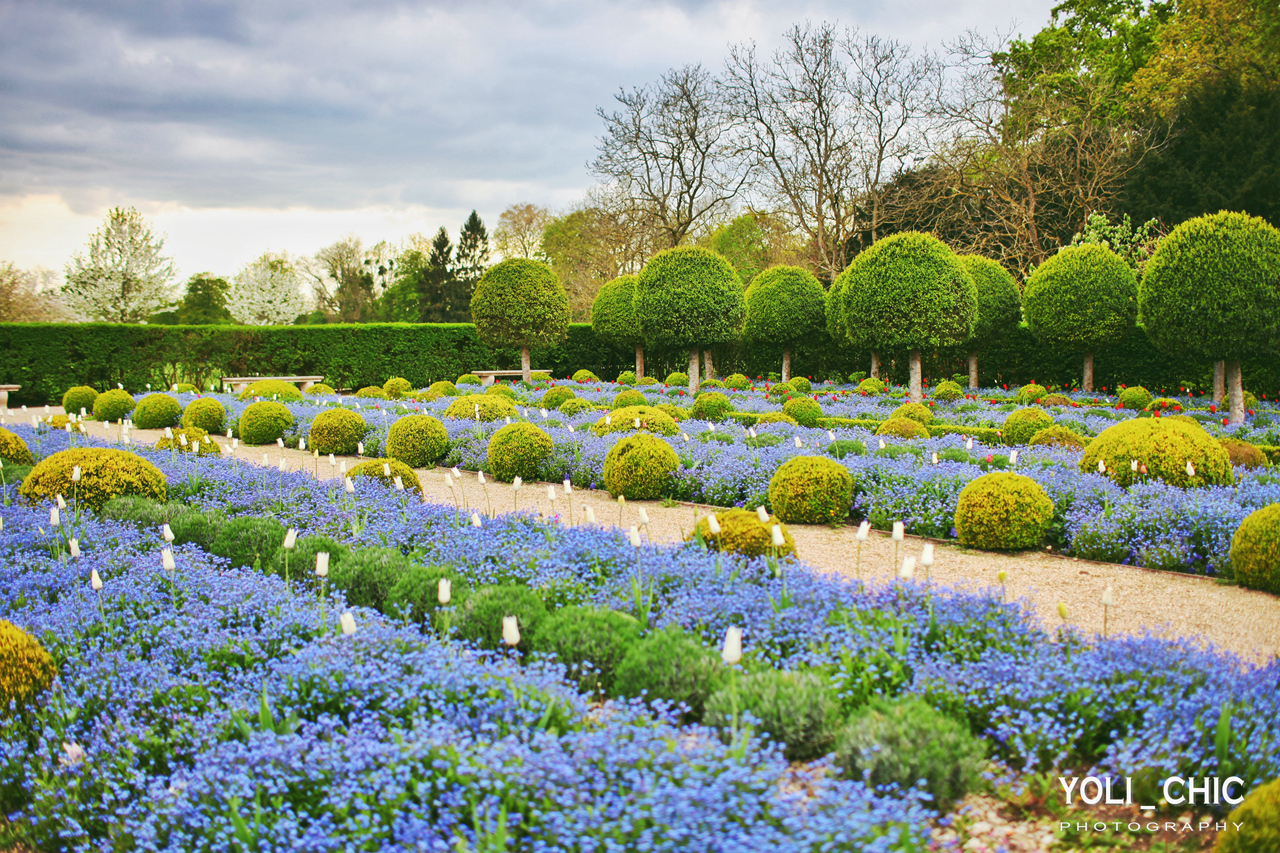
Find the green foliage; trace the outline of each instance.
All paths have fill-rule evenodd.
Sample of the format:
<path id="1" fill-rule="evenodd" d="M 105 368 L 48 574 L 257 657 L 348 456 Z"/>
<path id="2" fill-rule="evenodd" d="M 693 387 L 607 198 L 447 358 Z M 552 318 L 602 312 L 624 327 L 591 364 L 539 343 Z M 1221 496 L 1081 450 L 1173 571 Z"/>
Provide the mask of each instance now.
<path id="1" fill-rule="evenodd" d="M 812 390 L 812 384 L 807 377 L 799 376 L 793 376 L 788 383 L 797 391 L 804 394 L 809 394 Z"/>
<path id="2" fill-rule="evenodd" d="M 307 388 L 303 393 L 309 396 L 322 396 L 333 395 L 336 393 L 335 389 L 331 386 L 322 382 L 318 382 Z"/>
<path id="3" fill-rule="evenodd" d="M 860 381 L 857 386 L 856 391 L 862 394 L 871 395 L 876 395 L 883 394 L 886 389 L 886 383 L 880 378 L 869 377 Z"/>
<path id="4" fill-rule="evenodd" d="M 597 420 L 592 429 L 596 435 L 604 435 L 617 432 L 624 432 L 638 429 L 644 431 L 662 435 L 674 435 L 679 431 L 675 421 L 669 414 L 655 407 L 645 406 L 635 406 L 617 410 Z M 635 426 L 638 418 L 639 426 Z"/>
<path id="5" fill-rule="evenodd" d="M 696 722 L 702 718 L 706 700 L 714 693 L 724 677 L 725 671 L 718 657 L 695 638 L 674 626 L 646 636 L 629 649 L 618 666 L 615 679 L 615 691 L 618 696 L 642 697 L 647 701 L 664 700 L 673 704 L 682 703 L 688 707 L 682 716 L 682 722 Z"/>
<path id="6" fill-rule="evenodd" d="M 273 518 L 266 517 L 246 516 L 229 520 L 215 535 L 209 547 L 211 553 L 228 559 L 232 568 L 249 567 L 269 570 L 272 559 L 283 543 L 286 533 L 285 527 Z"/>
<path id="7" fill-rule="evenodd" d="M 683 408 L 670 403 L 663 403 L 655 406 L 658 410 L 667 414 L 677 423 L 688 419 L 691 415 L 691 410 Z"/>
<path id="8" fill-rule="evenodd" d="M 825 325 L 825 292 L 821 284 L 812 273 L 799 267 L 779 265 L 769 268 L 754 278 L 745 294 L 746 317 L 742 333 L 744 340 L 766 342 L 775 346 L 803 339 L 823 329 Z"/>
<path id="9" fill-rule="evenodd" d="M 268 380 L 257 381 L 250 384 L 236 398 L 241 401 L 251 400 L 258 398 L 265 400 L 277 400 L 281 402 L 296 402 L 304 399 L 302 393 L 293 383 L 282 380 Z"/>
<path id="10" fill-rule="evenodd" d="M 839 739 L 834 762 L 848 778 L 867 781 L 873 787 L 895 783 L 903 790 L 914 788 L 918 784 L 933 797 L 933 807 L 945 814 L 968 793 L 978 788 L 985 765 L 985 744 L 970 733 L 965 725 L 934 709 L 918 697 L 896 700 L 874 699 L 849 721 Z"/>
<path id="11" fill-rule="evenodd" d="M 1241 440 L 1230 437 L 1223 437 L 1218 439 L 1219 443 L 1227 452 L 1233 467 L 1239 467 L 1249 469 L 1259 469 L 1269 467 L 1270 462 L 1265 453 L 1257 446 Z"/>
<path id="12" fill-rule="evenodd" d="M 726 387 L 722 381 L 715 379 L 700 380 L 699 387 L 701 389 L 713 389 Z"/>
<path id="13" fill-rule="evenodd" d="M 93 409 L 94 418 L 100 421 L 117 422 L 126 417 L 134 408 L 136 404 L 133 397 L 123 390 L 113 389 L 98 395 L 94 402 Z"/>
<path id="14" fill-rule="evenodd" d="M 918 232 L 901 232 L 879 240 L 859 255 L 839 276 L 847 341 L 855 347 L 883 350 L 915 350 L 960 344 L 972 334 L 977 313 L 977 290 L 972 276 L 953 252 L 935 237 Z"/>
<path id="15" fill-rule="evenodd" d="M 627 386 L 636 384 L 637 378 L 635 372 L 628 370 L 619 374 L 615 381 L 619 385 Z"/>
<path id="16" fill-rule="evenodd" d="M 635 283 L 634 310 L 640 331 L 645 340 L 653 344 L 677 347 L 703 347 L 736 339 L 744 322 L 745 306 L 743 286 L 732 266 L 722 256 L 705 249 L 686 246 L 664 250 L 648 261 Z"/>
<path id="17" fill-rule="evenodd" d="M 381 399 L 386 397 L 386 393 L 379 384 L 359 388 L 354 396 L 360 398 Z"/>
<path id="18" fill-rule="evenodd" d="M 599 377 L 592 371 L 585 369 L 578 369 L 572 375 L 571 380 L 579 383 L 600 382 Z"/>
<path id="19" fill-rule="evenodd" d="M 1219 833 L 1213 853 L 1257 853 L 1280 850 L 1280 778 L 1254 788 L 1226 819 L 1232 831 Z"/>
<path id="20" fill-rule="evenodd" d="M 645 376 L 637 379 L 635 384 L 638 386 L 650 386 L 659 384 L 659 382 L 654 376 Z"/>
<path id="21" fill-rule="evenodd" d="M 650 500 L 662 497 L 668 493 L 673 475 L 680 465 L 678 456 L 667 442 L 655 436 L 644 433 L 637 433 L 621 439 L 610 448 L 604 461 L 602 474 L 605 487 L 614 496 L 622 495 L 631 500 Z"/>
<path id="22" fill-rule="evenodd" d="M 1280 231 L 1262 219 L 1239 213 L 1222 212 L 1185 221 L 1163 239 L 1147 267 L 1141 287 L 1142 318 L 1149 336 L 1158 347 L 1169 352 L 1190 352 L 1208 359 L 1237 359 L 1260 351 L 1273 352 L 1280 346 L 1280 251 Z"/>
<path id="23" fill-rule="evenodd" d="M 891 436 L 906 439 L 929 438 L 930 434 L 929 430 L 917 421 L 902 417 L 892 417 L 879 425 L 874 434 L 880 436 Z"/>
<path id="24" fill-rule="evenodd" d="M 699 393 L 690 410 L 689 416 L 694 419 L 716 422 L 722 421 L 728 412 L 732 410 L 732 403 L 725 394 L 717 391 Z"/>
<path id="25" fill-rule="evenodd" d="M 386 396 L 391 399 L 397 399 L 401 398 L 414 389 L 412 383 L 402 377 L 392 377 L 385 382 L 382 387 Z"/>
<path id="26" fill-rule="evenodd" d="M 1054 421 L 1052 417 L 1042 409 L 1033 407 L 1021 409 L 1009 414 L 1003 423 L 1002 430 L 1004 443 L 1011 445 L 1020 445 L 1027 444 L 1034 435 L 1044 429 L 1053 425 Z"/>
<path id="27" fill-rule="evenodd" d="M 704 721 L 706 725 L 724 728 L 745 724 L 744 713 L 755 718 L 754 729 L 783 745 L 784 757 L 791 761 L 811 761 L 828 753 L 834 745 L 842 723 L 839 705 L 824 678 L 813 672 L 780 671 L 771 669 L 737 678 L 735 682 L 723 686 L 706 701 Z"/>
<path id="28" fill-rule="evenodd" d="M 629 348 L 644 344 L 633 305 L 635 287 L 638 275 L 624 275 L 605 283 L 596 295 L 591 308 L 591 328 L 599 338 L 616 347 Z"/>
<path id="29" fill-rule="evenodd" d="M 676 387 L 689 385 L 689 375 L 681 371 L 677 371 L 669 374 L 664 381 L 665 385 Z"/>
<path id="30" fill-rule="evenodd" d="M 1048 394 L 1048 389 L 1038 383 L 1031 383 L 1020 388 L 1015 397 L 1016 402 L 1023 405 L 1029 405 L 1041 402 Z"/>
<path id="31" fill-rule="evenodd" d="M 444 412 L 444 418 L 469 420 L 477 419 L 477 406 L 479 420 L 489 422 L 519 415 L 515 406 L 507 397 L 484 394 L 472 394 L 459 397 L 451 402 Z"/>
<path id="32" fill-rule="evenodd" d="M 791 398 L 783 406 L 783 414 L 795 420 L 797 424 L 812 428 L 818 426 L 818 420 L 823 417 L 823 412 L 819 403 L 807 396 Z"/>
<path id="33" fill-rule="evenodd" d="M 720 534 L 712 534 L 708 517 L 701 518 L 689 539 L 693 540 L 697 535 L 709 549 L 752 557 L 771 555 L 781 557 L 795 554 L 795 542 L 785 524 L 776 516 L 770 516 L 768 524 L 761 522 L 756 512 L 743 509 L 729 509 L 715 513 L 720 529 Z M 772 543 L 772 527 L 775 523 L 781 526 L 785 544 L 780 548 L 775 548 Z"/>
<path id="34" fill-rule="evenodd" d="M 34 703 L 51 686 L 57 670 L 52 658 L 35 637 L 6 620 L 0 620 L 0 715 L 8 716 L 11 704 L 21 708 Z"/>
<path id="35" fill-rule="evenodd" d="M 20 437 L 8 429 L 0 427 L 0 459 L 14 465 L 34 465 L 34 458 L 25 441 Z"/>
<path id="36" fill-rule="evenodd" d="M 964 397 L 965 393 L 961 386 L 955 382 L 950 380 L 945 380 L 937 385 L 934 389 L 932 395 L 936 399 L 946 401 L 953 401 Z"/>
<path id="37" fill-rule="evenodd" d="M 613 399 L 611 408 L 615 410 L 623 408 L 648 405 L 648 398 L 641 392 L 631 389 L 627 389 L 618 393 Z"/>
<path id="38" fill-rule="evenodd" d="M 537 647 L 539 629 L 548 617 L 546 605 L 537 594 L 524 585 L 483 586 L 473 591 L 460 609 L 456 635 L 462 640 L 475 642 L 480 648 L 493 650 L 505 647 L 503 640 L 503 617 L 516 616 L 520 635 L 519 649 L 524 650 Z"/>
<path id="39" fill-rule="evenodd" d="M 824 452 L 837 459 L 843 459 L 849 456 L 856 456 L 865 455 L 866 451 L 866 445 L 862 442 L 857 440 L 843 439 L 837 439 L 826 447 Z"/>
<path id="40" fill-rule="evenodd" d="M 123 495 L 138 495 L 164 502 L 167 494 L 167 482 L 163 473 L 152 463 L 135 454 L 113 448 L 92 447 L 63 450 L 47 456 L 36 464 L 20 486 L 19 493 L 30 503 L 44 503 L 55 500 L 60 493 L 69 501 L 97 509 L 112 498 Z M 72 479 L 75 467 L 80 467 L 80 478 L 77 483 Z"/>
<path id="41" fill-rule="evenodd" d="M 1254 511 L 1244 519 L 1232 538 L 1230 555 L 1236 581 L 1244 587 L 1280 594 L 1280 503 L 1275 503 Z"/>
<path id="42" fill-rule="evenodd" d="M 227 522 L 226 517 L 218 512 L 202 512 L 184 507 L 183 511 L 176 512 L 168 522 L 174 537 L 173 544 L 176 546 L 192 542 L 202 549 L 208 550 L 219 532 Z"/>
<path id="43" fill-rule="evenodd" d="M 1099 461 L 1105 463 L 1105 474 L 1123 487 L 1150 479 L 1159 479 L 1180 487 L 1233 484 L 1234 476 L 1227 451 L 1198 425 L 1163 417 L 1136 419 L 1122 422 L 1106 429 L 1089 443 L 1081 459 L 1080 468 L 1081 472 L 1098 472 Z M 1192 462 L 1194 475 L 1187 473 L 1186 462 Z M 1131 464 L 1136 461 L 1140 470 L 1134 473 Z M 1140 473 L 1143 465 L 1147 474 Z"/>
<path id="44" fill-rule="evenodd" d="M 373 479 L 379 482 L 388 488 L 394 488 L 395 478 L 399 477 L 404 490 L 422 494 L 422 488 L 414 470 L 398 459 L 386 458 L 384 459 L 370 459 L 362 462 L 350 470 L 349 475 L 353 480 L 362 477 Z"/>
<path id="45" fill-rule="evenodd" d="M 388 457 L 403 462 L 411 468 L 431 468 L 447 453 L 449 446 L 448 434 L 443 424 L 436 418 L 421 414 L 399 417 L 388 430 L 385 453 Z"/>
<path id="46" fill-rule="evenodd" d="M 283 436 L 294 424 L 293 416 L 282 403 L 262 400 L 245 407 L 238 421 L 239 439 L 249 445 L 259 445 L 272 443 Z"/>
<path id="47" fill-rule="evenodd" d="M 76 386 L 67 390 L 62 397 L 61 404 L 64 411 L 69 414 L 79 414 L 83 411 L 86 415 L 93 412 L 94 403 L 98 395 L 96 390 L 87 386 Z"/>
<path id="48" fill-rule="evenodd" d="M 1062 426 L 1048 426 L 1035 432 L 1027 443 L 1032 446 L 1051 446 L 1066 447 L 1074 449 L 1083 449 L 1087 443 L 1086 439 L 1069 428 Z"/>
<path id="49" fill-rule="evenodd" d="M 488 446 L 488 468 L 496 479 L 510 483 L 517 475 L 523 480 L 536 481 L 541 466 L 553 448 L 553 441 L 545 431 L 531 423 L 524 422 L 508 424 L 497 430 L 490 439 Z"/>
<path id="50" fill-rule="evenodd" d="M 503 384 L 499 382 L 495 382 L 485 390 L 484 394 L 489 395 L 495 395 L 505 397 L 512 400 L 516 399 L 516 391 L 509 385 Z"/>
<path id="51" fill-rule="evenodd" d="M 454 383 L 447 380 L 443 380 L 432 383 L 427 390 L 429 393 L 441 396 L 458 396 L 460 392 Z"/>
<path id="52" fill-rule="evenodd" d="M 1022 318 L 1022 297 L 1014 278 L 1004 266 L 995 261 L 979 255 L 960 255 L 959 260 L 972 277 L 976 285 L 977 311 L 973 331 L 963 345 L 970 350 L 979 350 L 1016 329 Z"/>
<path id="53" fill-rule="evenodd" d="M 1137 411 L 1146 410 L 1154 400 L 1151 394 L 1145 387 L 1139 386 L 1124 388 L 1119 394 L 1118 401 L 1122 408 Z"/>
<path id="54" fill-rule="evenodd" d="M 542 347 L 554 345 L 566 339 L 570 317 L 568 295 L 555 273 L 544 263 L 523 258 L 509 258 L 492 267 L 481 277 L 471 301 L 471 315 L 480 339 L 491 346 Z"/>
<path id="55" fill-rule="evenodd" d="M 571 417 L 587 411 L 591 411 L 595 409 L 594 405 L 590 401 L 578 398 L 572 398 L 566 400 L 556 407 L 556 411 L 564 415 Z"/>
<path id="56" fill-rule="evenodd" d="M 926 427 L 933 422 L 934 418 L 932 411 L 925 405 L 918 403 L 905 403 L 894 410 L 890 417 L 893 418 L 904 418 L 912 420 Z"/>
<path id="57" fill-rule="evenodd" d="M 828 458 L 816 456 L 795 456 L 781 465 L 771 479 L 768 491 L 770 505 L 780 520 L 789 523 L 835 523 L 848 517 L 852 498 L 853 481 L 849 470 L 843 465 Z"/>
<path id="58" fill-rule="evenodd" d="M 955 518 L 955 526 L 959 540 L 967 546 L 987 550 L 1023 550 L 1038 546 L 1043 541 L 1054 512 L 1053 504 L 1041 486 L 1029 477 L 1009 472 L 992 472 L 971 481 L 960 493 Z"/>
<path id="59" fill-rule="evenodd" d="M 197 398 L 188 403 L 182 413 L 182 426 L 187 427 L 194 427 L 204 430 L 209 433 L 221 433 L 225 430 L 227 417 L 225 408 L 219 400 L 212 398 Z"/>
<path id="60" fill-rule="evenodd" d="M 1023 297 L 1024 315 L 1035 336 L 1050 346 L 1087 352 L 1122 339 L 1134 325 L 1138 314 L 1137 284 L 1133 270 L 1107 246 L 1087 244 L 1064 248 L 1037 268 L 1028 279 Z"/>
<path id="61" fill-rule="evenodd" d="M 736 373 L 728 376 L 725 380 L 725 386 L 730 389 L 735 390 L 748 390 L 751 386 L 750 380 L 744 375 L 740 373 Z"/>
<path id="62" fill-rule="evenodd" d="M 359 443 L 370 429 L 363 418 L 355 411 L 341 407 L 335 407 L 322 412 L 312 420 L 308 439 L 310 448 L 322 454 L 351 455 L 355 454 Z"/>
<path id="63" fill-rule="evenodd" d="M 639 640 L 640 624 L 633 616 L 615 611 L 591 607 L 569 606 L 556 611 L 540 627 L 533 648 L 539 652 L 552 654 L 566 667 L 569 680 L 577 685 L 580 692 L 592 695 L 613 695 L 616 670 L 627 653 Z"/>
<path id="64" fill-rule="evenodd" d="M 570 388 L 563 386 L 554 386 L 546 391 L 539 402 L 540 407 L 548 409 L 558 409 L 563 403 L 576 397 L 575 392 Z"/>
<path id="65" fill-rule="evenodd" d="M 318 585 L 319 581 L 314 572 L 316 564 L 316 555 L 321 552 L 329 554 L 329 565 L 331 574 L 351 550 L 344 544 L 324 535 L 313 534 L 299 537 L 296 541 L 294 549 L 288 551 L 282 548 L 277 549 L 269 561 L 264 563 L 268 571 L 282 578 L 286 578 L 286 571 L 291 584 L 301 583 L 308 588 Z M 177 530 L 175 526 L 174 531 L 176 536 Z"/>
<path id="66" fill-rule="evenodd" d="M 366 607 L 387 613 L 387 602 L 390 591 L 410 567 L 410 562 L 397 548 L 377 547 L 353 550 L 334 566 L 331 562 L 329 577 L 331 585 L 343 592 L 348 605 Z"/>
<path id="67" fill-rule="evenodd" d="M 481 385 L 482 383 L 481 379 L 477 376 L 466 372 L 465 374 L 459 375 L 456 380 L 456 385 Z"/>
<path id="68" fill-rule="evenodd" d="M 183 427 L 172 431 L 172 438 L 163 435 L 155 444 L 156 450 L 176 450 L 180 452 L 194 452 L 199 455 L 210 456 L 219 456 L 221 452 L 219 445 L 209 439 L 207 431 L 196 427 Z"/>
<path id="69" fill-rule="evenodd" d="M 433 566 L 425 567 L 411 563 L 398 577 L 386 595 L 385 612 L 391 617 L 406 620 L 424 626 L 434 626 L 438 629 L 443 627 L 443 607 L 457 608 L 464 604 L 469 594 L 469 584 L 451 568 L 446 566 Z M 443 578 L 449 580 L 451 585 L 450 603 L 442 606 L 439 601 L 439 581 Z"/>

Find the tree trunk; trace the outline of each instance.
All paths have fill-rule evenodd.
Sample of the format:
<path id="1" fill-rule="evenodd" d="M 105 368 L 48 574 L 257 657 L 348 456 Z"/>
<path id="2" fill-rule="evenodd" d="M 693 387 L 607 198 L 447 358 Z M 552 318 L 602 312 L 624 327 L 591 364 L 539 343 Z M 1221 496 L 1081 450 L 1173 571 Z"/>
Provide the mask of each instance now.
<path id="1" fill-rule="evenodd" d="M 922 365 L 921 352 L 917 350 L 912 350 L 909 355 L 909 364 L 910 378 L 909 387 L 910 401 L 916 403 L 921 403 L 923 398 L 922 391 Z"/>
<path id="2" fill-rule="evenodd" d="M 712 350 L 703 350 L 704 369 L 703 376 L 704 380 L 710 380 L 715 378 Z"/>
<path id="3" fill-rule="evenodd" d="M 880 374 L 880 361 L 878 353 L 874 350 L 871 351 L 871 359 L 870 378 L 879 378 Z"/>
<path id="4" fill-rule="evenodd" d="M 979 387 L 978 372 L 978 358 L 976 352 L 970 352 L 968 358 L 969 380 L 969 388 L 974 391 Z"/>
<path id="5" fill-rule="evenodd" d="M 789 382 L 791 375 L 791 361 L 792 349 L 790 345 L 784 347 L 782 366 L 782 382 Z"/>
<path id="6" fill-rule="evenodd" d="M 1241 365 L 1239 359 L 1226 362 L 1226 381 L 1230 406 L 1230 422 L 1234 424 L 1244 423 L 1245 410 L 1243 394 Z"/>
<path id="7" fill-rule="evenodd" d="M 1225 378 L 1225 362 L 1221 360 L 1214 361 L 1213 388 L 1213 401 L 1217 404 L 1221 405 L 1226 395 L 1225 387 L 1226 383 Z"/>
<path id="8" fill-rule="evenodd" d="M 531 382 L 531 363 L 530 350 L 527 346 L 521 348 L 521 362 L 524 382 Z"/>
<path id="9" fill-rule="evenodd" d="M 1083 368 L 1082 390 L 1085 392 L 1092 392 L 1094 379 L 1094 356 L 1092 352 L 1087 352 L 1084 357 Z"/>
<path id="10" fill-rule="evenodd" d="M 635 350 L 635 363 L 636 367 L 635 371 L 637 380 L 644 378 L 644 345 L 636 345 Z"/>
<path id="11" fill-rule="evenodd" d="M 689 368 L 688 372 L 689 378 L 689 391 L 696 394 L 699 384 L 699 373 L 700 351 L 696 346 L 690 349 Z"/>

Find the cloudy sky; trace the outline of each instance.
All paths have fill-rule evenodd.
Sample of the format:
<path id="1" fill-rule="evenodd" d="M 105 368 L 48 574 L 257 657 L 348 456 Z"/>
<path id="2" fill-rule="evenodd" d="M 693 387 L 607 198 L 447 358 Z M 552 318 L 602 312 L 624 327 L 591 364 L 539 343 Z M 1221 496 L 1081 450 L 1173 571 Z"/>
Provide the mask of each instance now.
<path id="1" fill-rule="evenodd" d="M 516 201 L 564 208 L 592 183 L 587 170 L 602 126 L 595 113 L 619 89 L 645 85 L 669 68 L 696 62 L 718 71 L 729 44 L 753 40 L 767 53 L 792 23 L 832 21 L 931 47 L 968 29 L 1036 31 L 1047 21 L 1052 0 L 848 0 L 841 2 L 538 0 L 462 3 L 359 0 L 0 0 L 0 261 L 60 270 L 114 206 L 137 206 L 162 233 L 183 277 L 205 269 L 227 275 L 266 250 L 309 253 L 350 232 L 372 242 L 458 226 L 474 207 L 492 230 L 501 211 Z"/>

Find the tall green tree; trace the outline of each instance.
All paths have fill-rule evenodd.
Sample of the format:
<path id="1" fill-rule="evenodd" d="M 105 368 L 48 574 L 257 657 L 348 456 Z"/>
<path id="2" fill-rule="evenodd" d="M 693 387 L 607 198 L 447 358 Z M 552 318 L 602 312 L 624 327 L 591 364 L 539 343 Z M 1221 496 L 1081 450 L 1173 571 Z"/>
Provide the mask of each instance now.
<path id="1" fill-rule="evenodd" d="M 176 319 L 179 324 L 190 325 L 232 324 L 235 320 L 227 307 L 231 286 L 226 279 L 207 272 L 203 272 L 194 275 L 188 280 L 185 293 L 176 311 Z"/>
<path id="2" fill-rule="evenodd" d="M 825 293 L 818 279 L 809 271 L 793 266 L 780 265 L 769 268 L 755 277 L 745 294 L 746 316 L 743 332 L 744 339 L 782 347 L 782 382 L 788 382 L 791 377 L 791 354 L 795 344 L 819 334 L 826 326 Z"/>
<path id="3" fill-rule="evenodd" d="M 566 339 L 570 316 L 568 295 L 550 267 L 541 262 L 522 258 L 512 258 L 499 263 L 486 272 L 477 286 L 470 306 L 477 333 L 482 341 L 492 346 L 515 346 L 520 348 L 523 376 L 526 382 L 531 381 L 530 348 L 552 346 Z"/>
<path id="4" fill-rule="evenodd" d="M 599 291 L 592 305 L 591 322 L 593 332 L 601 339 L 619 348 L 634 348 L 637 380 L 644 377 L 644 341 L 634 312 L 634 289 L 637 275 L 624 275 L 606 283 Z"/>
<path id="5" fill-rule="evenodd" d="M 465 308 L 465 318 L 461 312 L 451 322 L 470 322 L 470 302 L 478 282 L 489 267 L 491 252 L 487 230 L 474 209 L 461 228 L 453 269 L 453 282 L 456 292 L 450 300 L 450 304 Z"/>
<path id="6" fill-rule="evenodd" d="M 469 308 L 463 309 L 456 304 L 461 289 L 457 284 L 454 268 L 454 249 L 448 230 L 441 226 L 424 253 L 422 248 L 411 249 L 400 256 L 396 265 L 395 282 L 382 297 L 383 312 L 387 319 L 399 322 L 433 323 L 448 322 L 466 322 L 457 317 L 470 317 Z"/>

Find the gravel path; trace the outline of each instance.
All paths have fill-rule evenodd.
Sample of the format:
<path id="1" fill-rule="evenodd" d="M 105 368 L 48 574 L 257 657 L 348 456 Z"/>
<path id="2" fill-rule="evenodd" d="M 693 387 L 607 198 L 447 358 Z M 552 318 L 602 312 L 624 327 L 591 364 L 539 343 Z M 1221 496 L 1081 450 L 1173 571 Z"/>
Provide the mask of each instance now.
<path id="1" fill-rule="evenodd" d="M 1280 655 L 1280 598 L 1196 576 L 1063 557 L 1050 553 L 1026 552 L 1012 555 L 966 550 L 950 542 L 907 536 L 896 550 L 898 557 L 918 556 L 925 541 L 935 542 L 934 582 L 975 589 L 998 586 L 997 573 L 1006 572 L 1005 594 L 1011 599 L 1024 598 L 1047 627 L 1059 626 L 1058 603 L 1066 603 L 1070 625 L 1089 634 L 1103 631 L 1102 593 L 1110 584 L 1115 599 L 1107 620 L 1108 634 L 1151 632 L 1162 637 L 1192 637 L 1258 662 Z M 629 527 L 638 524 L 641 507 L 649 514 L 648 537 L 655 542 L 675 542 L 687 536 L 698 518 L 718 508 L 684 503 L 664 507 L 660 502 L 629 502 L 622 509 L 606 492 L 574 490 L 569 501 L 558 484 L 555 505 L 548 501 L 546 484 L 525 484 L 516 496 L 510 485 L 491 480 L 483 487 L 474 472 L 465 472 L 452 491 L 445 485 L 446 468 L 417 471 L 426 500 L 451 506 L 459 501 L 484 515 L 490 505 L 499 514 L 511 511 L 514 499 L 521 510 L 533 510 L 564 523 L 584 523 L 584 507 L 592 507 L 597 525 Z M 854 578 L 857 564 L 854 526 L 790 525 L 800 558 L 817 570 Z M 282 454 L 291 470 L 301 468 L 325 479 L 338 475 L 338 469 L 302 450 L 239 446 L 234 456 L 252 464 L 278 466 Z M 862 549 L 860 572 L 863 579 L 887 581 L 896 576 L 895 548 L 889 534 L 873 531 Z M 135 443 L 154 444 L 162 432 L 133 430 Z"/>

